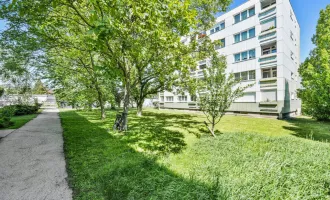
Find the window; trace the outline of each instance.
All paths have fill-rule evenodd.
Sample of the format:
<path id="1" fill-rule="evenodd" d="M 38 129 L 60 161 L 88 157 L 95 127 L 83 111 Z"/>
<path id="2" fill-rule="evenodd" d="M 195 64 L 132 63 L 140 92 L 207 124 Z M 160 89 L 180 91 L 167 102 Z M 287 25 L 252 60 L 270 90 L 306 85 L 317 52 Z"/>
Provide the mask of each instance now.
<path id="1" fill-rule="evenodd" d="M 250 59 L 254 59 L 255 57 L 255 49 L 250 49 L 252 50 L 242 52 L 240 53 L 234 54 L 234 56 L 235 62 L 244 61 Z"/>
<path id="2" fill-rule="evenodd" d="M 160 99 L 161 102 L 164 102 L 164 96 L 161 96 Z"/>
<path id="3" fill-rule="evenodd" d="M 242 39 L 242 41 L 246 40 L 248 36 L 248 32 L 246 31 L 245 31 L 241 33 Z"/>
<path id="4" fill-rule="evenodd" d="M 236 73 L 234 74 L 235 78 L 235 80 L 240 80 L 244 81 L 251 80 L 255 80 L 255 70 L 250 70 L 252 71 L 247 71 Z"/>
<path id="5" fill-rule="evenodd" d="M 249 30 L 249 38 L 255 37 L 255 28 L 253 28 Z"/>
<path id="6" fill-rule="evenodd" d="M 276 67 L 274 68 L 262 69 L 262 78 L 272 78 L 277 77 L 277 69 Z"/>
<path id="7" fill-rule="evenodd" d="M 239 62 L 240 60 L 240 53 L 234 55 L 235 59 L 235 62 Z"/>
<path id="8" fill-rule="evenodd" d="M 240 34 L 236 34 L 235 36 L 234 34 L 235 43 L 240 42 Z"/>
<path id="9" fill-rule="evenodd" d="M 272 46 L 263 47 L 262 50 L 262 55 L 267 55 L 272 53 L 276 53 L 277 52 L 277 48 L 276 45 L 272 45 Z"/>
<path id="10" fill-rule="evenodd" d="M 249 16 L 251 16 L 255 15 L 255 7 L 251 8 L 249 10 Z"/>
<path id="11" fill-rule="evenodd" d="M 291 59 L 294 60 L 294 54 L 291 50 Z"/>
<path id="12" fill-rule="evenodd" d="M 255 49 L 251 50 L 249 52 L 249 59 L 251 59 L 255 58 Z"/>
<path id="13" fill-rule="evenodd" d="M 244 10 L 241 14 L 241 20 L 244 20 L 248 18 L 248 11 L 246 10 L 245 12 Z"/>
<path id="14" fill-rule="evenodd" d="M 173 96 L 167 96 L 166 99 L 167 102 L 173 102 Z"/>
<path id="15" fill-rule="evenodd" d="M 253 71 L 249 71 L 249 80 L 255 80 L 255 70 L 251 70 Z"/>
<path id="16" fill-rule="evenodd" d="M 290 36 L 292 41 L 294 41 L 294 38 L 293 33 L 294 32 L 290 31 Z"/>
<path id="17" fill-rule="evenodd" d="M 240 80 L 240 73 L 235 73 L 234 76 L 235 76 L 235 80 Z"/>
<path id="18" fill-rule="evenodd" d="M 255 28 L 252 28 L 250 29 L 234 35 L 234 43 L 238 43 L 238 42 L 242 41 L 255 37 Z"/>
<path id="19" fill-rule="evenodd" d="M 221 44 L 220 45 L 216 45 L 215 48 L 216 50 L 221 48 L 225 47 L 225 38 L 220 40 Z"/>
<path id="20" fill-rule="evenodd" d="M 197 99 L 196 95 L 192 95 L 191 97 L 191 101 L 197 101 Z"/>
<path id="21" fill-rule="evenodd" d="M 181 102 L 187 102 L 187 96 L 178 96 L 178 101 Z"/>
<path id="22" fill-rule="evenodd" d="M 217 23 L 210 31 L 210 34 L 212 34 L 224 29 L 225 29 L 225 22 L 219 22 L 221 23 Z"/>
<path id="23" fill-rule="evenodd" d="M 240 22 L 240 14 L 234 16 L 235 22 L 236 23 Z"/>
<path id="24" fill-rule="evenodd" d="M 247 80 L 248 80 L 248 72 L 241 72 L 241 80 L 244 80 L 242 81 Z"/>
<path id="25" fill-rule="evenodd" d="M 248 52 L 243 52 L 241 53 L 242 59 L 243 60 L 247 60 L 248 56 Z"/>
<path id="26" fill-rule="evenodd" d="M 255 15 L 255 7 L 252 7 L 252 8 L 245 10 L 242 12 L 234 16 L 234 20 L 236 24 L 237 23 Z"/>

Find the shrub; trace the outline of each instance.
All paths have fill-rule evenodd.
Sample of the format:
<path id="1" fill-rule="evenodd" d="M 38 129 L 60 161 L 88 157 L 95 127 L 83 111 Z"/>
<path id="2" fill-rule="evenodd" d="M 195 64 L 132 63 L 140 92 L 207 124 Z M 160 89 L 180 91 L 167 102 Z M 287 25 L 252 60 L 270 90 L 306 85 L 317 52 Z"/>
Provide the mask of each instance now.
<path id="1" fill-rule="evenodd" d="M 15 111 L 15 109 L 14 108 L 10 106 L 6 106 L 6 107 L 0 109 L 0 128 L 6 128 L 14 124 L 14 123 L 10 121 L 12 116 L 14 115 Z"/>

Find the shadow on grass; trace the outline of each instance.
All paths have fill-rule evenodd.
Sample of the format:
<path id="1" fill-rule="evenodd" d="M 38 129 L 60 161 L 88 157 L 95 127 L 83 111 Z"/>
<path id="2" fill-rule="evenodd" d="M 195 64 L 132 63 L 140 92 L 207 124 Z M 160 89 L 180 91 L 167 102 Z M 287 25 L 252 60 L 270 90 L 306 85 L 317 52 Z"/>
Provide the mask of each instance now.
<path id="1" fill-rule="evenodd" d="M 299 137 L 312 140 L 324 142 L 330 142 L 330 123 L 328 122 L 320 122 L 312 119 L 306 118 L 292 118 L 294 119 L 285 120 L 291 125 L 289 126 L 284 126 L 283 128 L 294 132 L 293 135 Z"/>
<path id="2" fill-rule="evenodd" d="M 65 154 L 68 166 L 69 178 L 69 182 L 73 189 L 75 199 L 225 199 L 226 194 L 219 184 L 215 182 L 209 185 L 203 184 L 193 179 L 186 179 L 175 174 L 171 171 L 157 163 L 154 156 L 143 154 L 135 151 L 130 145 L 134 140 L 143 140 L 147 143 L 153 143 L 156 141 L 167 147 L 162 147 L 175 152 L 184 146 L 183 135 L 178 132 L 168 130 L 163 137 L 165 129 L 161 126 L 161 119 L 149 127 L 150 131 L 145 138 L 138 139 L 139 129 L 137 124 L 147 129 L 147 124 L 154 121 L 146 112 L 146 117 L 137 119 L 131 118 L 131 123 L 136 123 L 131 128 L 130 136 L 124 140 L 120 137 L 116 137 L 108 133 L 104 127 L 110 122 L 97 120 L 97 113 L 88 113 L 69 111 L 60 113 L 64 132 L 64 146 Z M 158 151 L 158 145 L 146 145 L 145 148 Z M 152 131 L 157 129 L 160 129 L 156 134 Z M 189 115 L 184 117 L 188 119 Z M 169 123 L 165 119 L 165 123 Z"/>

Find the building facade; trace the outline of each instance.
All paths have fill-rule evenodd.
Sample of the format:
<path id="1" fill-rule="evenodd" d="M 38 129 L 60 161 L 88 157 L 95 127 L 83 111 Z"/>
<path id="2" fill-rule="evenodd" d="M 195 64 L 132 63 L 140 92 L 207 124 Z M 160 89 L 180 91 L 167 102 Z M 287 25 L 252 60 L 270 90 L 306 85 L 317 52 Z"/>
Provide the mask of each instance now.
<path id="1" fill-rule="evenodd" d="M 234 73 L 235 77 L 242 80 L 241 85 L 254 83 L 254 86 L 246 90 L 243 97 L 236 100 L 228 110 L 228 112 L 265 114 L 278 115 L 280 118 L 286 115 L 300 114 L 301 102 L 297 97 L 297 90 L 299 85 L 299 80 L 298 71 L 300 59 L 300 28 L 289 0 L 248 0 L 248 1 L 224 14 L 217 18 L 215 27 L 203 33 L 209 36 L 213 40 L 221 40 L 222 45 L 217 48 L 218 53 L 227 56 L 227 73 Z M 198 109 L 197 100 L 188 93 L 183 94 L 176 94 L 175 91 L 171 92 L 166 91 L 159 94 L 160 108 L 191 109 Z M 207 61 L 200 61 L 196 71 L 191 72 L 191 76 L 198 78 L 203 76 L 203 70 L 207 65 Z M 182 42 L 189 42 L 187 38 Z"/>

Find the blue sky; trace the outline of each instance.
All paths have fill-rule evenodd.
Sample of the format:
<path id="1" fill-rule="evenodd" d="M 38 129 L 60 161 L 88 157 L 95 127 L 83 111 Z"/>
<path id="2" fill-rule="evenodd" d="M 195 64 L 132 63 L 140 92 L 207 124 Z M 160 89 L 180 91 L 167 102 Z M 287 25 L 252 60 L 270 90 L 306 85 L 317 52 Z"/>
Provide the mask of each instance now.
<path id="1" fill-rule="evenodd" d="M 298 19 L 299 25 L 300 23 L 301 33 L 301 61 L 304 61 L 305 59 L 309 54 L 310 50 L 311 50 L 315 47 L 314 46 L 311 41 L 312 36 L 315 32 L 317 22 L 319 15 L 320 10 L 325 8 L 327 6 L 326 5 L 330 4 L 330 0 L 290 0 L 293 7 L 293 9 Z M 236 7 L 241 4 L 247 1 L 248 0 L 233 0 L 231 7 L 232 8 Z M 4 22 L 0 20 L 0 30 L 4 28 Z"/>

